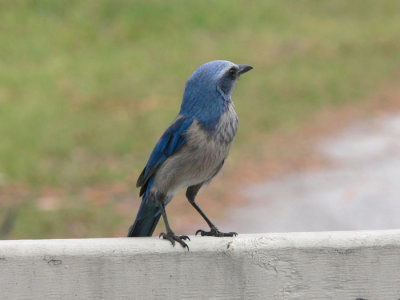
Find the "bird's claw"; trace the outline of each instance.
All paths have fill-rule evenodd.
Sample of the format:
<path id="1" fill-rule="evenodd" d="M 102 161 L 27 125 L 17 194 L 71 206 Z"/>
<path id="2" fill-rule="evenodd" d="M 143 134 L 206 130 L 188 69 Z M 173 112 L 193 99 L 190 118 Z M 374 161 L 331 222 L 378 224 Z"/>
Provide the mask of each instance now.
<path id="1" fill-rule="evenodd" d="M 189 248 L 188 245 L 183 241 L 185 240 L 189 240 L 190 242 L 190 238 L 188 236 L 184 235 L 179 236 L 175 235 L 171 230 L 171 232 L 163 233 L 165 232 L 160 233 L 159 238 L 163 237 L 162 238 L 170 241 L 173 246 L 175 246 L 175 241 L 179 243 L 183 247 L 185 248 L 185 246 L 188 250 L 189 252 Z"/>
<path id="2" fill-rule="evenodd" d="M 229 232 L 227 233 L 221 232 L 215 227 L 213 227 L 209 230 L 211 231 L 205 231 L 200 229 L 196 231 L 195 235 L 199 234 L 202 236 L 206 236 L 223 237 L 231 237 L 239 235 L 235 232 Z"/>

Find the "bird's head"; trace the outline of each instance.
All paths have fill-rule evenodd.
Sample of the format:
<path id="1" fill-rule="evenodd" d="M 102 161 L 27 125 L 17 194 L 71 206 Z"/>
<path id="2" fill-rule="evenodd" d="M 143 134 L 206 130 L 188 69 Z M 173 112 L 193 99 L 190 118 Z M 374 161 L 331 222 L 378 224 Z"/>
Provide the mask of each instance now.
<path id="1" fill-rule="evenodd" d="M 200 119 L 210 119 L 218 118 L 226 109 L 227 103 L 231 101 L 231 94 L 239 77 L 253 68 L 251 66 L 242 64 L 236 64 L 229 61 L 221 60 L 207 62 L 200 67 L 191 75 L 186 84 L 181 109 L 181 114 L 196 117 Z"/>

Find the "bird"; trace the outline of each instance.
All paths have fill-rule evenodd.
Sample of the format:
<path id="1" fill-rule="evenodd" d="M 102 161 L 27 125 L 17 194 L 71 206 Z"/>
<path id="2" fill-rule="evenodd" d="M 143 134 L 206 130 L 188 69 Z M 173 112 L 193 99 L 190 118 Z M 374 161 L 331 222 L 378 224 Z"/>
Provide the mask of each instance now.
<path id="1" fill-rule="evenodd" d="M 195 201 L 197 194 L 201 188 L 207 186 L 222 168 L 227 157 L 238 128 L 238 117 L 235 111 L 231 95 L 240 76 L 254 68 L 250 65 L 238 64 L 225 60 L 214 60 L 201 65 L 187 80 L 179 113 L 162 135 L 151 153 L 147 163 L 137 181 L 136 186 L 140 188 L 141 203 L 135 220 L 128 233 L 128 237 L 139 237 L 152 235 L 162 215 L 164 221 L 166 232 L 162 232 L 158 237 L 170 241 L 174 247 L 176 242 L 190 250 L 185 240 L 191 240 L 187 235 L 176 235 L 172 230 L 169 224 L 165 208 L 179 190 L 186 189 L 186 197 L 190 203 L 204 219 L 210 228 L 210 232 L 200 229 L 196 231 L 196 235 L 221 237 L 228 236 L 237 236 L 236 232 L 223 233 L 214 225 Z"/>

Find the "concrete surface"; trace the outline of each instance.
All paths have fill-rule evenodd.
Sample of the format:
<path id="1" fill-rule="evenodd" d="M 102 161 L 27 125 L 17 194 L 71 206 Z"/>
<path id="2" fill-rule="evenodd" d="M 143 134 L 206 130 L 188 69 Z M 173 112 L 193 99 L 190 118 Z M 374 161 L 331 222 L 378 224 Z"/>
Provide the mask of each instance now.
<path id="1" fill-rule="evenodd" d="M 400 228 L 400 113 L 387 117 L 364 121 L 355 124 L 344 132 L 323 140 L 316 146 L 320 152 L 332 161 L 332 166 L 322 170 L 305 172 L 287 175 L 278 180 L 258 183 L 246 188 L 243 192 L 248 201 L 247 206 L 235 208 L 229 213 L 231 217 L 220 227 L 229 231 L 246 232 L 322 231 L 327 230 L 352 230 Z"/>
<path id="2" fill-rule="evenodd" d="M 192 299 L 274 299 L 278 300 L 299 299 L 303 300 L 322 299 L 353 300 L 357 299 L 382 300 L 400 299 L 400 230 L 385 231 L 263 234 L 243 235 L 233 238 L 192 237 L 189 252 L 178 246 L 174 248 L 166 241 L 155 238 L 133 238 L 0 241 L 0 299 Z"/>

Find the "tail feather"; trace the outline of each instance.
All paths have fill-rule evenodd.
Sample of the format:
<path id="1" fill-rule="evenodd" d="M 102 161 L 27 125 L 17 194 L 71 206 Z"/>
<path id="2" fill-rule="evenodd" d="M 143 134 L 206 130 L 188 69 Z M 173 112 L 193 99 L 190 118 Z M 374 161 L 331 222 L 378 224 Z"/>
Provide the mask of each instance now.
<path id="1" fill-rule="evenodd" d="M 135 221 L 129 230 L 128 237 L 136 237 L 151 236 L 153 233 L 160 218 L 161 213 L 158 207 L 153 205 L 145 204 L 141 206 Z"/>
<path id="2" fill-rule="evenodd" d="M 136 237 L 151 236 L 153 233 L 157 225 L 161 215 L 161 212 L 158 205 L 152 201 L 147 201 L 148 195 L 149 197 L 149 192 L 153 184 L 152 177 L 148 183 L 137 215 L 135 220 L 133 224 L 130 228 L 128 233 L 128 237 Z"/>

